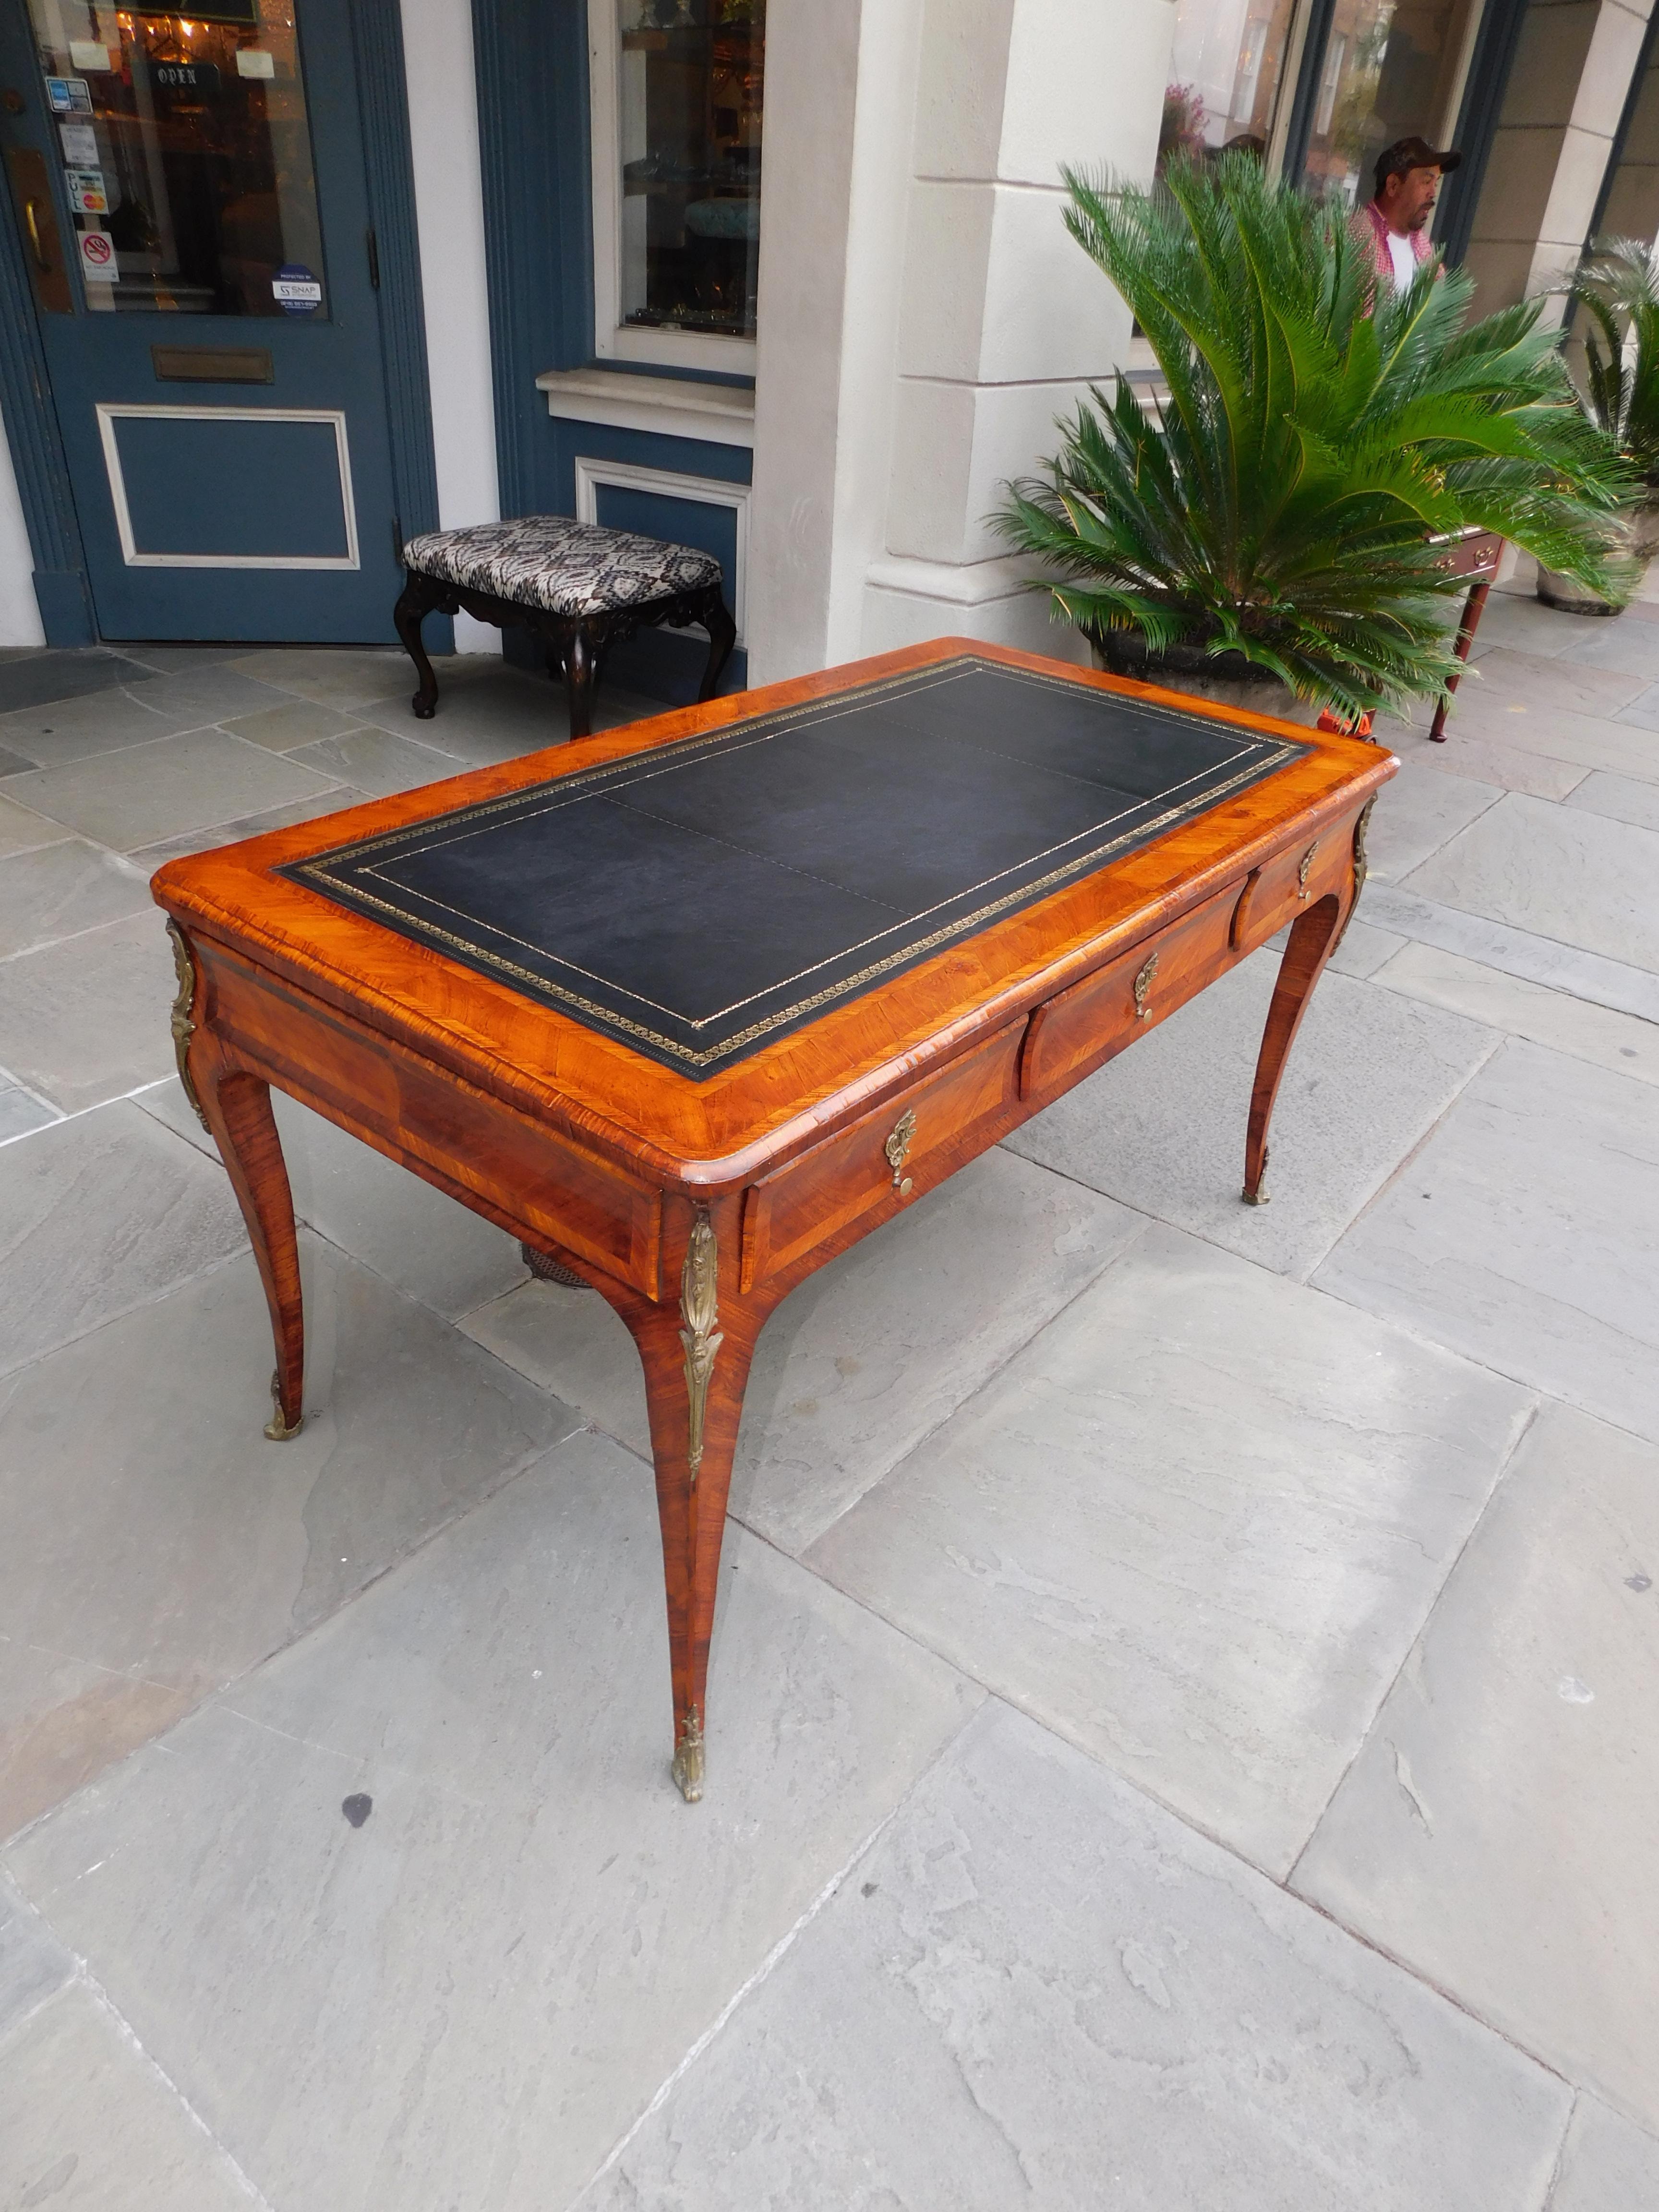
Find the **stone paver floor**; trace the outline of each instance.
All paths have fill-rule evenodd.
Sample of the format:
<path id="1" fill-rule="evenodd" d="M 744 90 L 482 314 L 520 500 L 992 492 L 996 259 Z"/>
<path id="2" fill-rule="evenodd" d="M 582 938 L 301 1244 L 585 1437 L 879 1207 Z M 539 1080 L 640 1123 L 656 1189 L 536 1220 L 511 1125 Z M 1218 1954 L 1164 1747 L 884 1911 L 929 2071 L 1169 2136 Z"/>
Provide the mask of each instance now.
<path id="1" fill-rule="evenodd" d="M 1659 2212 L 1659 606 L 1581 622 L 1496 593 L 1446 746 L 1386 729 L 1405 766 L 1377 806 L 1364 905 L 1302 1032 L 1279 1112 L 1269 1208 L 1237 1204 L 1244 1109 L 1274 955 L 1264 952 L 1003 1146 L 812 1280 L 772 1322 L 750 1386 L 714 1662 L 710 1791 L 692 1810 L 668 1783 L 665 1632 L 641 1382 L 622 1326 L 595 1297 L 529 1281 L 508 1239 L 298 1108 L 281 1108 L 307 1270 L 308 1421 L 280 1452 L 259 1436 L 270 1358 L 257 1277 L 224 1176 L 171 1074 L 171 964 L 146 878 L 163 859 L 525 751 L 562 734 L 556 691 L 489 659 L 452 664 L 438 720 L 415 724 L 397 653 L 135 647 L 0 659 L 0 2209 L 513 2212 L 1107 2206 L 1154 2212 Z"/>

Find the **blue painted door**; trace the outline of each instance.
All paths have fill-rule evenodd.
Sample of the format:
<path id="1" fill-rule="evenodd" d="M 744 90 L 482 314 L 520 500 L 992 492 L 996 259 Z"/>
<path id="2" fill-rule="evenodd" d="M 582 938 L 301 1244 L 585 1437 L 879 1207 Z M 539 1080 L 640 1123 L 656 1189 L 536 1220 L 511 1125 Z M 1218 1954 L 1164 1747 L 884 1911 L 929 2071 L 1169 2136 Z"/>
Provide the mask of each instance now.
<path id="1" fill-rule="evenodd" d="M 33 174 L 48 181 L 67 283 L 35 285 L 40 321 L 100 634 L 108 639 L 389 641 L 400 575 L 377 291 L 349 17 L 337 0 L 224 0 L 187 18 L 64 0 L 0 0 L 7 86 L 24 88 L 24 111 L 7 122 L 36 149 Z M 26 252 L 35 255 L 40 213 L 21 206 Z"/>

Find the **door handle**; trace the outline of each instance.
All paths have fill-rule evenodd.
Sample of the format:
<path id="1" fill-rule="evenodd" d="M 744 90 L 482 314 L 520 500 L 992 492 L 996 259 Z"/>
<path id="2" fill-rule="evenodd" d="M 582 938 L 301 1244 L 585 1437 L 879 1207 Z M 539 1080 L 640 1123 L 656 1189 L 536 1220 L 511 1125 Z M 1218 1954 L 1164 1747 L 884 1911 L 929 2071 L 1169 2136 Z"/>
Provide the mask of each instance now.
<path id="1" fill-rule="evenodd" d="M 30 240 L 37 268 L 43 272 L 50 273 L 55 265 L 42 240 L 39 214 L 40 202 L 31 196 L 25 202 L 25 222 Z"/>

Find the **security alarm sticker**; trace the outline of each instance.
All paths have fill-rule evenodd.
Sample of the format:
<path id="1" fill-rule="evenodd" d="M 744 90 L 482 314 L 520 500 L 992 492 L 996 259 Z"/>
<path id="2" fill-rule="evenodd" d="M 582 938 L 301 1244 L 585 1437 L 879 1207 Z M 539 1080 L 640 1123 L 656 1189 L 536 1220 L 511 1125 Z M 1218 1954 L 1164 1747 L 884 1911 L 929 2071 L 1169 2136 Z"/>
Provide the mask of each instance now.
<path id="1" fill-rule="evenodd" d="M 307 265 L 284 264 L 272 279 L 272 295 L 284 312 L 291 315 L 313 314 L 321 305 L 323 295 L 321 283 Z"/>
<path id="2" fill-rule="evenodd" d="M 102 171 L 97 168 L 70 168 L 65 172 L 65 183 L 71 207 L 77 212 L 95 215 L 103 215 L 108 213 L 108 204 Z"/>
<path id="3" fill-rule="evenodd" d="M 84 281 L 91 283 L 114 283 L 118 281 L 118 270 L 114 243 L 108 232 L 100 229 L 88 229 L 77 234 L 82 270 Z"/>
<path id="4" fill-rule="evenodd" d="M 95 129 L 92 125 L 65 122 L 59 125 L 59 132 L 64 163 L 73 168 L 96 168 L 100 162 Z"/>
<path id="5" fill-rule="evenodd" d="M 54 113 L 92 113 L 93 106 L 89 89 L 83 78 L 49 77 L 46 79 L 49 104 Z"/>

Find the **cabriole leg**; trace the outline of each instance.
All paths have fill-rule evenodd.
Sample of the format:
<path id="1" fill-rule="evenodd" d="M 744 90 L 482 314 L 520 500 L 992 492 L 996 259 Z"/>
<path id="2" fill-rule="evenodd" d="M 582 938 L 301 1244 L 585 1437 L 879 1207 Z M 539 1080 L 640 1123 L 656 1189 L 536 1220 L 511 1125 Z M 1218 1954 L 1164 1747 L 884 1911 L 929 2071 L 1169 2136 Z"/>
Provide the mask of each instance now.
<path id="1" fill-rule="evenodd" d="M 708 658 L 698 696 L 700 703 L 708 702 L 716 696 L 718 684 L 736 642 L 736 625 L 718 586 L 709 592 L 702 617 L 710 636 Z"/>
<path id="2" fill-rule="evenodd" d="M 435 675 L 423 647 L 422 627 L 424 614 L 430 610 L 431 600 L 419 577 L 406 572 L 405 587 L 394 607 L 394 624 L 402 644 L 416 666 L 419 686 L 411 701 L 411 710 L 417 719 L 433 719 L 439 691 Z"/>
<path id="3" fill-rule="evenodd" d="M 1268 1202 L 1263 1182 L 1268 1158 L 1268 1128 L 1286 1060 L 1315 986 L 1337 942 L 1344 903 L 1332 892 L 1297 918 L 1285 951 L 1261 1042 L 1250 1104 L 1243 1200 L 1252 1206 Z"/>
<path id="4" fill-rule="evenodd" d="M 595 672 L 593 649 L 585 628 L 579 624 L 574 629 L 562 654 L 569 711 L 569 733 L 572 739 L 586 738 L 590 732 Z"/>
<path id="5" fill-rule="evenodd" d="M 763 1313 L 738 1304 L 730 1279 L 735 1276 L 736 1236 L 718 1232 L 707 1209 L 690 1215 L 677 1304 L 611 1297 L 630 1328 L 644 1365 L 664 1558 L 675 1721 L 673 1778 L 688 1802 L 701 1798 L 704 1778 L 707 1678 L 727 1495 L 746 1380 Z"/>
<path id="6" fill-rule="evenodd" d="M 272 1441 L 285 1441 L 298 1432 L 302 1422 L 303 1364 L 303 1317 L 297 1237 L 289 1185 L 267 1083 L 243 1071 L 217 1071 L 210 1060 L 197 1073 L 203 1113 L 220 1151 L 242 1211 L 266 1295 L 275 1339 L 276 1364 L 272 1383 L 274 1413 L 264 1432 Z"/>

